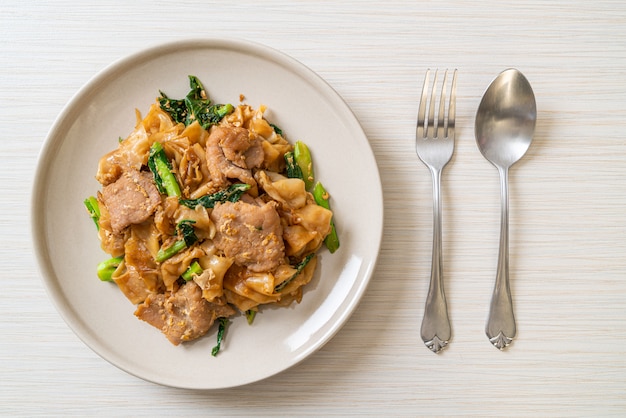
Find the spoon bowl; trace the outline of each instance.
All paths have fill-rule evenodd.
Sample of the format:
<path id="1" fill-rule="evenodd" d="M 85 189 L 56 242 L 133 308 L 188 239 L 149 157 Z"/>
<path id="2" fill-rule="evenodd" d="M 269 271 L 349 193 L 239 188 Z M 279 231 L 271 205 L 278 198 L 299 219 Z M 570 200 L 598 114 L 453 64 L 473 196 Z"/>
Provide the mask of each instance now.
<path id="1" fill-rule="evenodd" d="M 496 166 L 509 167 L 516 162 L 525 154 L 531 143 L 536 123 L 537 114 L 535 97 L 531 85 L 522 73 L 515 69 L 508 69 L 499 74 L 497 78 L 490 84 L 481 101 L 476 115 L 475 134 L 478 147 L 483 156 Z"/>
<path id="2" fill-rule="evenodd" d="M 509 281 L 508 242 L 508 219 L 509 215 L 508 192 L 508 169 L 525 154 L 531 143 L 536 123 L 537 113 L 534 93 L 527 79 L 517 69 L 508 69 L 498 75 L 486 90 L 477 111 L 475 125 L 475 134 L 478 147 L 483 156 L 497 168 L 500 176 L 502 207 L 500 241 L 496 279 L 486 327 L 486 333 L 491 343 L 497 348 L 502 350 L 511 343 L 516 334 L 516 327 Z"/>

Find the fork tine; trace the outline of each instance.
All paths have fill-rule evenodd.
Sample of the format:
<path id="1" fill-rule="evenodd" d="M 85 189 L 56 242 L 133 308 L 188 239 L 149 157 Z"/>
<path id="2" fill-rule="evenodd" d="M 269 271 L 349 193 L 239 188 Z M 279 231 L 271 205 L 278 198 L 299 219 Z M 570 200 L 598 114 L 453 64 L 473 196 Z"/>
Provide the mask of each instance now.
<path id="1" fill-rule="evenodd" d="M 434 81 L 433 79 L 433 84 L 429 106 L 429 114 L 427 124 L 427 128 L 426 136 L 430 138 L 435 138 L 437 131 L 436 132 L 437 126 L 435 120 L 435 115 L 434 115 L 436 99 L 436 95 L 438 75 L 438 70 L 435 70 Z"/>
<path id="2" fill-rule="evenodd" d="M 452 86 L 449 100 L 448 121 L 445 136 L 454 138 L 455 130 L 454 132 L 455 126 L 456 100 L 456 89 L 457 71 L 456 68 L 453 72 Z"/>
<path id="3" fill-rule="evenodd" d="M 444 76 L 440 98 L 439 103 L 439 108 L 437 122 L 434 133 L 434 138 L 443 138 L 447 137 L 447 132 L 445 124 L 445 110 L 446 88 L 448 80 L 448 72 L 446 69 Z M 433 97 L 435 93 L 436 87 L 437 86 L 433 86 Z M 434 100 L 431 105 L 434 106 Z"/>
<path id="4" fill-rule="evenodd" d="M 417 138 L 424 138 L 426 135 L 426 131 L 424 130 L 425 124 L 426 111 L 428 100 L 427 101 L 430 70 L 429 68 L 426 73 L 419 106 L 418 112 L 417 129 Z"/>

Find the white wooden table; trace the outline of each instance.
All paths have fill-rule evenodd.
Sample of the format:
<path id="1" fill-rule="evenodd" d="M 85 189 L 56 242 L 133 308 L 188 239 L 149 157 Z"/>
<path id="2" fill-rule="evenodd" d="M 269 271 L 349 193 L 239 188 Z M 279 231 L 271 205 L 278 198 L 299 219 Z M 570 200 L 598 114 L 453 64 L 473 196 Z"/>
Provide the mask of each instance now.
<path id="1" fill-rule="evenodd" d="M 626 5 L 623 1 L 483 2 L 446 1 L 241 1 L 229 3 L 137 1 L 25 2 L 6 0 L 0 6 L 0 132 L 2 151 L 0 178 L 0 415 L 7 416 L 207 416 L 325 416 L 514 415 L 586 416 L 626 415 Z M 299 365 L 267 380 L 235 389 L 206 392 L 183 391 L 155 385 L 126 374 L 97 356 L 70 331 L 47 297 L 33 257 L 29 222 L 30 192 L 38 153 L 53 121 L 70 98 L 91 77 L 113 61 L 158 43 L 197 37 L 236 37 L 260 42 L 293 56 L 325 78 L 345 99 L 361 122 L 378 161 L 385 197 L 385 232 L 377 268 L 362 302 L 348 323 L 326 346 Z M 496 170 L 478 153 L 473 134 L 474 115 L 483 91 L 496 74 L 509 67 L 519 68 L 534 86 L 539 112 L 536 135 L 527 156 L 511 170 L 511 277 L 519 335 L 507 351 L 499 352 L 485 339 L 484 328 L 494 278 L 499 230 L 499 184 Z M 431 180 L 428 172 L 414 154 L 414 130 L 418 97 L 426 68 L 458 68 L 457 149 L 443 179 L 445 283 L 454 335 L 448 348 L 438 356 L 425 348 L 418 334 L 430 272 L 431 229 Z"/>

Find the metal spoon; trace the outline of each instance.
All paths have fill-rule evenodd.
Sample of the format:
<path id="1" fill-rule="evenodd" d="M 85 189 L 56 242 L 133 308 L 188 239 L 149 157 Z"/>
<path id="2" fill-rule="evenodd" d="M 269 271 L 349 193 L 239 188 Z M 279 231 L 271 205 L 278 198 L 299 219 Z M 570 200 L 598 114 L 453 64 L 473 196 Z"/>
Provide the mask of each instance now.
<path id="1" fill-rule="evenodd" d="M 501 350 L 511 343 L 516 334 L 516 327 L 509 284 L 508 241 L 508 169 L 525 154 L 531 143 L 536 123 L 537 114 L 534 93 L 527 79 L 517 69 L 508 69 L 499 74 L 492 82 L 484 94 L 476 114 L 475 127 L 475 134 L 478 147 L 483 156 L 497 168 L 500 176 L 502 208 L 501 219 L 500 243 L 496 279 L 486 329 L 486 333 L 491 343 L 497 348 Z"/>

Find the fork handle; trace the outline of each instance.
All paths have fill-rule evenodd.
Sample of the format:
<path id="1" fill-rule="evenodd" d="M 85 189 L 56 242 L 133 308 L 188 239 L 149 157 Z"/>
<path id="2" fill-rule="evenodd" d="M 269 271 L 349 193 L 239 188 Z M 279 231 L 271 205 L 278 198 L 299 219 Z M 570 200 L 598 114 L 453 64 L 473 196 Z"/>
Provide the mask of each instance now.
<path id="1" fill-rule="evenodd" d="M 421 337 L 427 347 L 436 354 L 447 346 L 451 335 L 451 330 L 447 307 L 443 281 L 442 254 L 441 201 L 440 196 L 441 170 L 437 170 L 431 169 L 433 180 L 433 240 L 431 273 L 430 282 L 421 329 Z"/>

